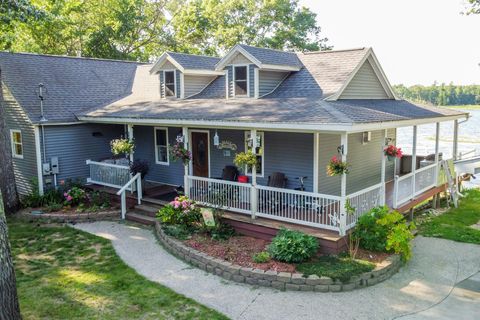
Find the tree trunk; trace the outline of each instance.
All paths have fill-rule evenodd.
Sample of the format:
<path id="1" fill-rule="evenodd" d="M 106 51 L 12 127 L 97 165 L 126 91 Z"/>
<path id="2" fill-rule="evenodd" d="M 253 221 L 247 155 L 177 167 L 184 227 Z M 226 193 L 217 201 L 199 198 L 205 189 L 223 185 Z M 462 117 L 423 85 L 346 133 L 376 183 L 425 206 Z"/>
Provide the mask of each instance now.
<path id="1" fill-rule="evenodd" d="M 8 213 L 13 213 L 19 208 L 19 199 L 16 187 L 11 151 L 10 136 L 6 127 L 5 104 L 3 97 L 3 89 L 1 79 L 1 72 L 0 75 L 0 190 L 2 193 L 5 206 L 5 211 Z"/>
<path id="2" fill-rule="evenodd" d="M 16 280 L 8 237 L 8 231 L 2 198 L 0 190 L 0 320 L 14 320 L 21 319 L 20 311 L 16 287 Z"/>

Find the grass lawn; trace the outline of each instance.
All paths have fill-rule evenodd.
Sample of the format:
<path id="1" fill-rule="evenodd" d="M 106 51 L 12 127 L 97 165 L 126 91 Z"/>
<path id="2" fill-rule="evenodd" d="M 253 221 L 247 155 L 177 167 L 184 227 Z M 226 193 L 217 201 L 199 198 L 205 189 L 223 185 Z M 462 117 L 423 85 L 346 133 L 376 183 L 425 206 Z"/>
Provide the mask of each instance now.
<path id="1" fill-rule="evenodd" d="M 38 226 L 13 219 L 8 222 L 16 270 L 18 291 L 23 319 L 227 319 L 226 317 L 165 287 L 146 279 L 124 264 L 116 254 L 109 241 L 68 227 L 52 226 Z"/>
<path id="2" fill-rule="evenodd" d="M 297 265 L 297 270 L 308 276 L 314 274 L 320 277 L 324 276 L 343 281 L 349 280 L 352 276 L 371 271 L 375 268 L 374 264 L 367 261 L 359 260 L 352 260 L 347 257 L 323 256 L 316 259 L 315 261 L 302 263 Z"/>
<path id="3" fill-rule="evenodd" d="M 420 234 L 429 237 L 437 237 L 462 242 L 480 244 L 480 230 L 471 228 L 470 226 L 480 221 L 480 190 L 473 189 L 465 192 L 466 197 L 461 199 L 458 208 L 453 208 L 441 215 L 436 217 L 433 217 L 419 224 L 418 227 Z"/>

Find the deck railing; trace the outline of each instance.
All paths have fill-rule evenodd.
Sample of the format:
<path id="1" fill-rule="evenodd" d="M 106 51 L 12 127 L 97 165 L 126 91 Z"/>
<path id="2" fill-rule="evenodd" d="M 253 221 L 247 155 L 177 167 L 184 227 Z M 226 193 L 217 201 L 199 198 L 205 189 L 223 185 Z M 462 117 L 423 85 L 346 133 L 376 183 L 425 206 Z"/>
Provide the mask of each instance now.
<path id="1" fill-rule="evenodd" d="M 90 175 L 86 182 L 115 188 L 122 188 L 131 178 L 130 170 L 129 166 L 119 165 L 102 162 L 87 160 L 86 163 L 89 167 L 90 171 Z M 127 190 L 132 192 L 132 186 L 130 185 Z"/>
<path id="2" fill-rule="evenodd" d="M 353 214 L 347 214 L 346 221 L 347 219 L 347 230 L 354 227 L 359 218 L 364 214 L 369 211 L 373 208 L 383 204 L 382 201 L 384 195 L 381 194 L 385 192 L 382 182 L 378 184 L 373 186 L 359 191 L 349 195 L 347 197 L 350 207 L 354 210 Z"/>
<path id="3" fill-rule="evenodd" d="M 437 181 L 436 177 L 437 173 L 437 163 L 432 164 L 427 166 L 419 169 L 414 172 L 416 173 L 410 173 L 403 176 L 395 176 L 394 186 L 393 201 L 393 208 L 399 208 L 403 204 L 413 199 L 417 196 L 434 187 Z"/>

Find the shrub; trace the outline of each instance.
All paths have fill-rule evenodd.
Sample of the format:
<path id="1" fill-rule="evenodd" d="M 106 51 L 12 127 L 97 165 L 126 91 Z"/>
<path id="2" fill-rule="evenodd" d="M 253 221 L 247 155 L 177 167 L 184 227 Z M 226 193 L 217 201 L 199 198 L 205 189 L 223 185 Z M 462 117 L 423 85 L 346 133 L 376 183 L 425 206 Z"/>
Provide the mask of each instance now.
<path id="1" fill-rule="evenodd" d="M 376 207 L 371 210 L 359 218 L 352 236 L 360 238 L 360 246 L 365 249 L 373 251 L 379 251 L 383 252 L 386 251 L 386 241 L 388 232 L 388 228 L 379 224 L 377 224 L 377 220 L 381 219 L 387 215 L 389 211 L 388 207 L 385 206 L 381 207 Z"/>
<path id="2" fill-rule="evenodd" d="M 147 161 L 138 159 L 132 162 L 130 166 L 130 171 L 133 175 L 137 175 L 135 174 L 139 173 L 141 174 L 141 179 L 143 180 L 148 172 L 149 172 L 149 164 Z"/>
<path id="3" fill-rule="evenodd" d="M 289 263 L 298 263 L 309 259 L 317 252 L 319 245 L 316 238 L 298 231 L 294 231 L 285 229 L 281 229 L 268 247 L 268 251 L 273 259 Z"/>
<path id="4" fill-rule="evenodd" d="M 397 254 L 401 255 L 403 261 L 409 261 L 412 255 L 411 241 L 414 237 L 411 231 L 415 228 L 414 224 L 407 225 L 406 223 L 397 223 L 393 228 L 387 236 L 386 249 L 391 250 Z"/>
<path id="5" fill-rule="evenodd" d="M 82 189 L 78 187 L 72 187 L 72 188 L 65 192 L 64 193 L 65 202 L 63 203 L 66 205 L 77 205 L 81 203 L 87 198 L 85 190 Z"/>
<path id="6" fill-rule="evenodd" d="M 188 227 L 192 227 L 200 222 L 201 216 L 199 209 L 196 207 L 195 203 L 186 196 L 179 196 L 173 201 L 161 208 L 157 216 L 162 223 L 172 225 L 182 225 Z"/>
<path id="7" fill-rule="evenodd" d="M 167 235 L 171 236 L 180 240 L 185 240 L 190 238 L 191 236 L 191 232 L 185 226 L 181 225 L 163 225 L 162 228 Z"/>
<path id="8" fill-rule="evenodd" d="M 52 188 L 45 190 L 44 195 L 40 195 L 38 191 L 38 180 L 33 178 L 31 185 L 31 192 L 27 195 L 22 198 L 22 207 L 42 207 L 51 206 L 55 205 L 62 204 L 64 200 L 62 192 L 56 189 Z"/>
<path id="9" fill-rule="evenodd" d="M 271 257 L 269 253 L 265 251 L 264 251 L 254 254 L 252 258 L 255 263 L 265 263 L 271 260 Z"/>

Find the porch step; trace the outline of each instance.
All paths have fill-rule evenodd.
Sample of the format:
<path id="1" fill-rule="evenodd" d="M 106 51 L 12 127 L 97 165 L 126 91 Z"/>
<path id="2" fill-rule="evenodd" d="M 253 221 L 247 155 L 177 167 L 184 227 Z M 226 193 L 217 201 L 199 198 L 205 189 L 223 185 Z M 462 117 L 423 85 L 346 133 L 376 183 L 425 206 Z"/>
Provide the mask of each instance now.
<path id="1" fill-rule="evenodd" d="M 145 204 L 135 205 L 135 212 L 146 216 L 152 217 L 156 217 L 157 214 L 160 208 L 159 207 Z"/>
<path id="2" fill-rule="evenodd" d="M 170 202 L 147 197 L 143 197 L 142 199 L 142 203 L 151 207 L 160 208 L 169 203 Z"/>
<path id="3" fill-rule="evenodd" d="M 127 220 L 136 222 L 141 224 L 148 225 L 154 225 L 156 220 L 156 218 L 133 212 L 127 212 L 126 217 Z"/>

